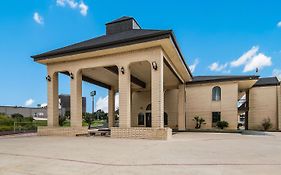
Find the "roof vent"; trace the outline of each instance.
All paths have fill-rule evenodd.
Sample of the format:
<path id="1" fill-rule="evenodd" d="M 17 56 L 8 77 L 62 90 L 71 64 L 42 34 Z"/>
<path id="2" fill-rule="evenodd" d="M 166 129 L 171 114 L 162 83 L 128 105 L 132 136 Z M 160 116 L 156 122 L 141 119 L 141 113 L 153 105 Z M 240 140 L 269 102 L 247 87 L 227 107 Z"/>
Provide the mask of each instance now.
<path id="1" fill-rule="evenodd" d="M 122 17 L 106 24 L 106 33 L 107 35 L 114 34 L 122 32 L 127 31 L 134 29 L 141 29 L 141 28 L 134 18 L 126 16 L 125 16 L 123 17 Z"/>

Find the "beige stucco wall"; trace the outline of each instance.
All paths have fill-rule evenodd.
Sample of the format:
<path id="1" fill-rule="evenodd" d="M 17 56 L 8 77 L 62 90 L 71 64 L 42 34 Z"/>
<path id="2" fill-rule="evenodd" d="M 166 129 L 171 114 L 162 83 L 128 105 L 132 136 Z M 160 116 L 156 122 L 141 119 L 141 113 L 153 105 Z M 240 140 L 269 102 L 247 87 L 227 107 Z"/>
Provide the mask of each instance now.
<path id="1" fill-rule="evenodd" d="M 138 125 L 138 114 L 142 111 L 145 115 L 147 105 L 151 103 L 150 92 L 151 91 L 138 92 L 136 91 L 132 93 L 132 107 L 131 126 L 134 127 L 144 127 Z M 164 110 L 168 115 L 168 127 L 175 129 L 177 128 L 178 105 L 178 99 L 177 95 L 178 93 L 178 89 L 174 89 L 170 90 L 166 90 L 165 92 L 164 99 L 165 97 L 164 106 Z"/>
<path id="2" fill-rule="evenodd" d="M 190 85 L 186 86 L 186 110 L 187 116 L 186 125 L 188 129 L 195 129 L 195 123 L 192 119 L 197 115 L 204 118 L 207 123 L 201 127 L 204 129 L 208 129 L 212 128 L 212 112 L 221 112 L 221 120 L 225 120 L 229 123 L 229 127 L 227 129 L 237 129 L 237 119 L 238 113 L 237 109 L 238 89 L 238 83 L 234 82 L 226 82 L 222 83 L 218 83 L 212 84 L 210 83 L 194 85 Z M 221 87 L 221 101 L 216 102 L 212 101 L 212 88 L 216 86 Z"/>
<path id="3" fill-rule="evenodd" d="M 273 125 L 271 129 L 276 130 L 277 128 L 277 112 L 278 114 L 277 107 L 278 103 L 277 102 L 277 98 L 278 86 L 266 86 L 264 87 L 257 87 L 251 88 L 249 94 L 250 92 L 249 98 L 250 96 L 249 109 L 249 129 L 258 130 L 262 129 L 261 125 L 263 120 L 266 118 L 270 118 L 272 125 Z"/>

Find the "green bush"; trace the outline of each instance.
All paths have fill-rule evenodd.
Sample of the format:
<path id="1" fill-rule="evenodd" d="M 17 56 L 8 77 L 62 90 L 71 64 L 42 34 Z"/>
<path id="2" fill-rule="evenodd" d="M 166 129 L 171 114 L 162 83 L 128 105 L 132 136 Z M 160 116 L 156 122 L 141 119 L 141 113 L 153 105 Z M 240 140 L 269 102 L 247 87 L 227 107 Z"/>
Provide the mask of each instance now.
<path id="1" fill-rule="evenodd" d="M 0 126 L 0 132 L 5 131 L 12 131 L 14 129 L 13 126 L 1 125 Z"/>
<path id="2" fill-rule="evenodd" d="M 269 130 L 272 126 L 272 124 L 270 118 L 267 118 L 263 120 L 262 125 L 262 126 L 264 130 L 265 131 Z"/>
<path id="3" fill-rule="evenodd" d="M 16 120 L 17 121 L 23 121 L 24 120 L 24 116 L 22 114 L 16 113 L 11 115 L 12 119 Z"/>
<path id="4" fill-rule="evenodd" d="M 13 126 L 14 122 L 15 121 L 11 118 L 5 115 L 0 115 L 0 126 Z"/>
<path id="5" fill-rule="evenodd" d="M 47 120 L 34 120 L 33 123 L 35 123 L 36 126 L 47 126 Z"/>
<path id="6" fill-rule="evenodd" d="M 226 121 L 218 121 L 217 123 L 217 127 L 221 129 L 223 129 L 229 126 L 229 123 Z"/>

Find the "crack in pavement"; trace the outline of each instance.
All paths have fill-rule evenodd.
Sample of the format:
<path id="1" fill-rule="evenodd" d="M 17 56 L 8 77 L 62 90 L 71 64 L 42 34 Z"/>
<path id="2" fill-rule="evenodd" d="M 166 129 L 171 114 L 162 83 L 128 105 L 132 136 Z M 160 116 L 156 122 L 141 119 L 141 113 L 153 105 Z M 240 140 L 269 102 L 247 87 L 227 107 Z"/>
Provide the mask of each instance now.
<path id="1" fill-rule="evenodd" d="M 37 158 L 51 160 L 56 160 L 63 161 L 80 163 L 85 164 L 91 164 L 103 166 L 120 167 L 140 167 L 159 166 L 281 166 L 281 163 L 154 163 L 134 164 L 129 164 L 109 163 L 105 163 L 94 161 L 88 161 L 71 159 L 61 158 L 57 158 L 44 156 L 30 155 L 19 154 L 11 153 L 0 153 L 0 155 L 13 156 L 18 157 L 22 157 Z"/>

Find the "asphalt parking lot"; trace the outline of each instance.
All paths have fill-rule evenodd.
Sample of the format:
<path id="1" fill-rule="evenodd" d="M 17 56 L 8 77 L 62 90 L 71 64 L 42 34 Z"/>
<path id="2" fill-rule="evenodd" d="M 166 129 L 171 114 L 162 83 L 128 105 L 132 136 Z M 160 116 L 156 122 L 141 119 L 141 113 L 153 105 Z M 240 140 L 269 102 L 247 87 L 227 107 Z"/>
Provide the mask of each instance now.
<path id="1" fill-rule="evenodd" d="M 175 134 L 172 139 L 167 141 L 143 140 L 115 139 L 107 137 L 40 137 L 35 135 L 15 136 L 6 136 L 0 137 L 0 174 L 7 175 L 56 175 L 117 174 L 209 174 L 215 175 L 226 174 L 240 175 L 245 174 L 262 175 L 266 174 L 275 175 L 280 175 L 281 169 L 281 133 L 275 133 L 247 135 L 218 133 L 195 133 L 188 132 Z"/>

